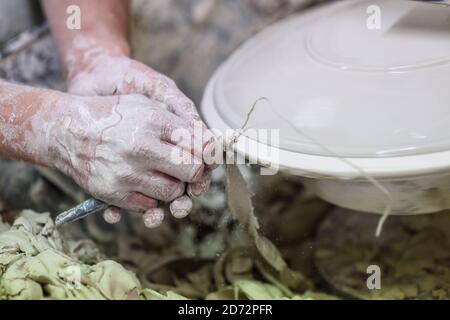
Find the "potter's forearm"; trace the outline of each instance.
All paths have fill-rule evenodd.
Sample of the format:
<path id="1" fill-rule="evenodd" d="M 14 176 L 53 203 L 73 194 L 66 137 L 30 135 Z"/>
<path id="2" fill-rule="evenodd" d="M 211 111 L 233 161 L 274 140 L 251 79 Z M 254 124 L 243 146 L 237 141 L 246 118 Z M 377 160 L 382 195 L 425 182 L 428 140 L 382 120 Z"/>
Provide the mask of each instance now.
<path id="1" fill-rule="evenodd" d="M 105 54 L 115 56 L 129 56 L 130 52 L 127 37 L 127 25 L 129 0 L 42 0 L 43 5 L 59 50 L 62 56 L 67 75 L 69 80 L 84 69 L 89 67 L 89 60 L 94 56 L 98 54 Z M 69 15 L 66 11 L 70 5 L 77 5 L 80 9 L 81 24 L 79 29 L 70 30 L 65 23 Z"/>
<path id="2" fill-rule="evenodd" d="M 57 93 L 49 90 L 33 88 L 10 83 L 0 80 L 0 156 L 8 158 L 22 160 L 43 165 L 47 165 L 48 159 L 48 150 L 45 141 L 45 133 L 42 129 L 42 123 L 39 122 L 40 117 L 36 117 L 37 114 L 44 114 L 57 97 Z"/>

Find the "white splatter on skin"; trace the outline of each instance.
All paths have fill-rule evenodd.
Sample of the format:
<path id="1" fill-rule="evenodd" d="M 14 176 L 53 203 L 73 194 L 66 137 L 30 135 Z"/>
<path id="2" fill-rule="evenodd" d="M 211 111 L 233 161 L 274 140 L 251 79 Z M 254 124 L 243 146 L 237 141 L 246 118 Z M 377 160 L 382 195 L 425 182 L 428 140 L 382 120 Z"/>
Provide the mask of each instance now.
<path id="1" fill-rule="evenodd" d="M 176 218 L 180 219 L 185 217 L 189 214 L 192 209 L 193 205 L 192 201 L 190 197 L 186 195 L 185 195 L 178 198 L 171 202 L 170 206 L 170 210 L 173 216 Z"/>
<path id="2" fill-rule="evenodd" d="M 95 197 L 116 207 L 136 212 L 146 212 L 157 207 L 157 200 L 169 202 L 185 194 L 185 182 L 192 183 L 201 181 L 205 167 L 201 160 L 195 159 L 191 153 L 175 145 L 171 138 L 171 132 L 179 128 L 189 128 L 186 120 L 168 111 L 158 102 L 140 95 L 101 97 L 80 97 L 48 90 L 30 88 L 0 81 L 0 129 L 1 151 L 3 155 L 36 163 L 60 170 L 73 178 L 78 184 Z M 170 154 L 175 150 L 191 160 L 187 164 L 175 164 L 170 162 Z M 113 210 L 104 214 L 111 223 L 118 220 L 119 211 Z"/>
<path id="3" fill-rule="evenodd" d="M 140 94 L 160 103 L 160 107 L 167 108 L 167 112 L 185 121 L 183 125 L 190 131 L 195 123 L 200 119 L 193 103 L 176 86 L 172 80 L 139 62 L 130 58 L 130 48 L 127 38 L 127 24 L 130 1 L 124 0 L 106 0 L 102 1 L 78 0 L 43 0 L 42 3 L 66 69 L 69 92 L 80 95 L 89 96 L 105 96 L 135 94 Z M 194 139 L 201 140 L 188 145 L 178 144 L 197 158 L 202 160 L 203 150 L 208 143 L 215 144 L 215 138 L 208 130 L 203 130 L 204 134 L 194 135 Z M 82 10 L 82 28 L 78 30 L 69 30 L 61 16 L 65 16 L 67 5 L 77 4 Z M 207 166 L 204 176 L 194 181 L 187 181 L 190 189 L 206 191 L 205 186 L 209 185 L 207 172 L 213 169 L 213 166 Z M 140 179 L 144 176 L 134 164 L 128 164 L 128 171 L 131 178 L 138 184 Z M 143 139 L 131 124 L 126 130 L 132 130 L 135 134 L 129 134 L 128 139 Z M 132 104 L 120 102 L 121 110 Z M 160 153 L 157 162 L 162 164 L 162 158 L 166 156 Z M 125 114 L 122 110 L 114 113 L 117 119 L 118 114 Z M 150 144 L 146 136 L 142 144 Z M 172 168 L 187 168 L 176 165 L 171 165 Z M 155 174 L 155 179 L 162 179 Z M 173 123 L 174 128 L 180 125 Z M 165 163 L 171 159 L 165 158 Z M 191 172 L 185 171 L 185 175 Z M 104 132 L 113 132 L 109 130 Z"/>

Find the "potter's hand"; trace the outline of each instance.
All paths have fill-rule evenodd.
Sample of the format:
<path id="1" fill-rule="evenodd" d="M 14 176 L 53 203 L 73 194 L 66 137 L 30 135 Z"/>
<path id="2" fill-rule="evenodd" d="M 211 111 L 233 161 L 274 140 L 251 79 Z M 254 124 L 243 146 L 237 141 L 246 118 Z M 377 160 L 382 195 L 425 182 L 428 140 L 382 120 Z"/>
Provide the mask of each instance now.
<path id="1" fill-rule="evenodd" d="M 97 1 L 81 0 L 54 0 L 42 0 L 49 23 L 63 62 L 68 82 L 69 91 L 82 95 L 106 95 L 133 94 L 138 93 L 160 102 L 175 116 L 184 120 L 186 125 L 191 125 L 194 121 L 199 119 L 198 114 L 192 102 L 178 90 L 175 84 L 171 80 L 148 67 L 130 58 L 130 49 L 127 37 L 128 14 L 130 1 L 122 0 Z M 73 4 L 79 6 L 82 12 L 82 28 L 74 30 L 67 28 L 66 19 L 60 19 L 66 13 L 67 7 Z M 207 189 L 209 182 L 207 173 L 199 182 L 187 185 L 187 193 L 192 196 L 198 195 Z M 180 208 L 186 208 L 190 206 L 185 197 L 174 203 L 171 208 L 178 208 L 180 212 L 171 212 L 177 216 L 182 216 Z M 105 217 L 112 222 L 117 221 L 120 216 L 117 210 L 105 212 Z M 150 226 L 156 224 L 160 219 L 161 211 L 147 217 Z"/>
<path id="2" fill-rule="evenodd" d="M 111 95 L 139 93 L 164 104 L 171 113 L 185 120 L 186 124 L 191 125 L 196 122 L 201 124 L 201 130 L 208 134 L 210 139 L 214 142 L 214 138 L 209 132 L 204 124 L 200 122 L 200 118 L 193 102 L 180 91 L 172 80 L 141 63 L 125 56 L 114 56 L 94 53 L 74 66 L 69 63 L 68 86 L 70 92 L 81 95 Z M 187 185 L 187 194 L 192 197 L 197 197 L 208 190 L 210 182 L 210 172 L 215 166 L 207 166 L 204 174 L 199 181 Z M 182 202 L 184 208 L 193 206 L 187 198 L 182 198 L 170 207 L 175 209 Z M 117 213 L 107 212 L 105 216 L 107 221 L 114 222 L 120 217 Z M 184 215 L 171 209 L 172 213 L 179 217 Z"/>
<path id="3" fill-rule="evenodd" d="M 163 216 L 161 209 L 156 209 L 158 200 L 170 202 L 181 197 L 185 192 L 185 183 L 201 182 L 205 168 L 201 156 L 204 148 L 210 147 L 210 140 L 194 136 L 194 124 L 168 111 L 165 105 L 140 95 L 126 95 L 110 97 L 78 97 L 64 94 L 55 104 L 55 109 L 46 116 L 45 123 L 49 133 L 48 144 L 51 165 L 75 179 L 77 183 L 95 197 L 115 207 L 105 213 L 106 221 L 115 222 L 120 216 L 118 208 L 144 213 L 144 221 L 148 227 L 152 227 L 160 224 Z M 187 214 L 190 209 L 189 204 L 178 208 L 174 215 L 182 216 Z M 190 136 L 184 141 L 193 141 L 192 145 L 180 143 L 180 133 Z"/>

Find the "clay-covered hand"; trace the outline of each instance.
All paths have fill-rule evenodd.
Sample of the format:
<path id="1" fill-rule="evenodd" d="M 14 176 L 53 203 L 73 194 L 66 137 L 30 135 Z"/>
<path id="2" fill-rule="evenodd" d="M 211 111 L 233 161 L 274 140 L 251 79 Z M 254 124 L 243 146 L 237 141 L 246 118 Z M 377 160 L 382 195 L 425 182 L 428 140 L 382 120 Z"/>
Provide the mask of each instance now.
<path id="1" fill-rule="evenodd" d="M 205 169 L 205 165 L 201 157 L 203 152 L 211 143 L 210 139 L 193 135 L 195 124 L 167 110 L 167 106 L 161 103 L 140 95 L 125 95 L 106 97 L 82 97 L 65 94 L 54 101 L 51 111 L 42 116 L 42 134 L 46 133 L 49 158 L 49 165 L 74 178 L 76 182 L 93 196 L 113 206 L 135 212 L 155 213 L 158 200 L 170 202 L 182 196 L 185 192 L 185 183 L 201 182 Z M 180 143 L 180 134 L 189 135 L 193 145 Z M 105 216 L 112 220 L 117 219 L 118 210 L 108 210 Z M 158 210 L 152 217 L 161 215 Z"/>
<path id="2" fill-rule="evenodd" d="M 200 123 L 202 131 L 209 135 L 209 139 L 214 142 L 214 137 L 201 120 L 193 102 L 179 90 L 174 81 L 164 75 L 141 63 L 126 56 L 118 55 L 110 55 L 94 52 L 89 55 L 83 55 L 78 64 L 73 64 L 68 61 L 68 88 L 69 92 L 80 95 L 99 95 L 104 96 L 139 93 L 165 105 L 170 112 L 185 120 L 187 124 Z M 208 164 L 203 175 L 200 180 L 187 186 L 187 194 L 192 197 L 198 197 L 209 189 L 210 181 L 210 171 L 216 166 Z M 104 215 L 107 221 L 116 221 L 120 215 L 108 212 Z M 172 212 L 176 216 L 182 215 Z M 116 217 L 111 219 L 107 217 Z"/>

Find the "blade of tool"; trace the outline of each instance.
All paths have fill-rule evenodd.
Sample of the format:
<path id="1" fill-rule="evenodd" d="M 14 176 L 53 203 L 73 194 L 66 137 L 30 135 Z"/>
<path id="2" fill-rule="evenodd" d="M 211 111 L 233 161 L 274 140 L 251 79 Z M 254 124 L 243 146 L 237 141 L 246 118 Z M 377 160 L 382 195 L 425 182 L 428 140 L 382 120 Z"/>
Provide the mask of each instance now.
<path id="1" fill-rule="evenodd" d="M 426 2 L 426 3 L 442 5 L 446 6 L 450 6 L 450 0 L 414 0 L 412 1 Z"/>
<path id="2" fill-rule="evenodd" d="M 55 225 L 58 226 L 78 220 L 83 218 L 91 214 L 93 214 L 106 209 L 109 205 L 97 199 L 91 198 L 68 210 L 58 215 L 55 220 Z"/>

